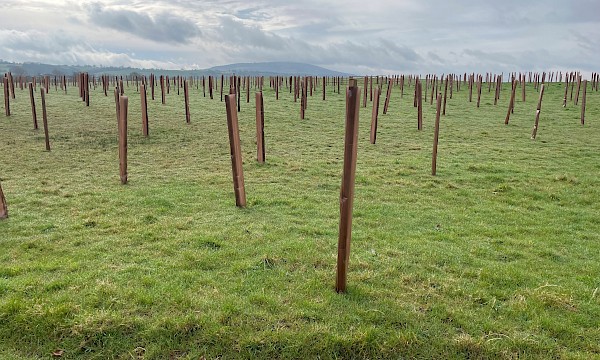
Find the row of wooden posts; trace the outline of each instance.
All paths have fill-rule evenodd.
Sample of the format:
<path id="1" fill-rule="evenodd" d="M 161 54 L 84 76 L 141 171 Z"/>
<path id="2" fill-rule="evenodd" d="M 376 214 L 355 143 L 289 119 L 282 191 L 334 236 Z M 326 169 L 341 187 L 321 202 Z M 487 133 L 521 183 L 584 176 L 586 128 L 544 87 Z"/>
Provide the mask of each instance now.
<path id="1" fill-rule="evenodd" d="M 434 94 L 438 93 L 444 76 L 439 78 L 434 75 L 425 75 L 424 90 L 419 76 L 407 75 L 399 75 L 388 77 L 365 77 L 363 108 L 367 105 L 367 88 L 371 89 L 369 100 L 373 101 L 373 82 L 381 88 L 384 84 L 388 84 L 383 113 L 387 114 L 393 85 L 400 85 L 400 97 L 404 96 L 405 79 L 410 86 L 415 82 L 415 108 L 421 113 L 423 105 L 417 103 L 417 92 L 421 96 L 429 97 L 429 102 L 433 105 Z M 318 85 L 320 79 L 316 77 L 288 77 L 279 76 L 270 78 L 270 87 L 275 89 L 275 98 L 279 100 L 279 88 L 285 85 L 294 96 L 294 103 L 300 98 L 300 118 L 304 119 L 309 95 L 312 96 Z M 465 74 L 461 76 L 454 74 L 446 76 L 444 86 L 443 116 L 445 115 L 447 98 L 452 99 L 454 86 L 458 92 L 461 87 L 461 83 L 469 87 L 469 101 L 473 102 L 473 91 L 476 86 L 478 108 L 480 105 L 483 82 L 483 75 Z M 203 77 L 185 79 L 180 76 L 172 77 L 160 76 L 161 101 L 164 105 L 172 84 L 177 87 L 177 91 L 190 81 L 198 87 L 201 82 L 205 97 L 207 80 Z M 243 77 L 231 76 L 229 80 L 230 87 L 236 90 L 239 112 L 241 108 L 241 89 L 245 88 L 247 104 L 250 100 L 250 85 L 262 90 L 265 77 Z M 565 96 L 562 106 L 566 106 L 569 87 L 571 101 L 575 93 L 574 105 L 578 105 L 582 86 L 581 73 L 569 72 L 565 74 Z M 96 76 L 90 80 L 88 75 L 82 73 L 72 77 L 72 84 L 78 85 L 81 99 L 89 106 L 90 85 L 96 88 Z M 25 77 L 21 76 L 15 81 L 9 72 L 5 76 L 4 85 L 6 115 L 10 116 L 10 98 L 15 98 L 14 84 L 18 83 L 22 89 Z M 495 89 L 494 104 L 496 105 L 500 97 L 504 74 L 496 75 L 487 72 L 485 80 L 488 84 L 488 92 L 491 92 L 492 84 L 496 84 Z M 132 78 L 125 76 L 125 82 L 129 88 L 130 82 L 136 84 L 136 91 L 139 91 L 140 80 L 147 87 L 148 79 L 153 101 L 155 97 L 156 75 L 152 74 L 147 79 L 145 76 Z M 125 92 L 123 77 L 112 77 L 103 74 L 100 78 L 106 97 L 111 83 L 118 88 L 121 95 Z M 332 84 L 334 89 L 339 93 L 343 78 L 335 77 L 322 77 L 323 99 L 326 100 L 326 84 Z M 520 83 L 522 92 L 522 101 L 525 101 L 526 73 L 512 74 L 511 75 L 514 93 L 516 83 Z M 533 83 L 535 89 L 539 91 L 540 83 L 546 83 L 547 74 L 529 72 L 529 83 Z M 214 90 L 218 88 L 217 77 L 208 76 L 208 89 L 212 100 Z M 54 85 L 57 90 L 59 82 L 62 90 L 67 91 L 67 76 L 58 77 L 54 76 Z M 590 90 L 599 90 L 599 73 L 592 73 Z M 51 86 L 51 76 L 38 77 L 41 85 L 48 91 Z M 226 77 L 221 74 L 221 101 L 223 98 L 223 90 Z M 556 73 L 557 80 L 562 82 L 563 72 Z M 31 82 L 36 90 L 37 78 L 33 77 Z M 549 74 L 550 82 L 555 78 L 555 72 Z M 514 101 L 511 101 L 511 113 L 514 113 Z M 587 81 L 585 81 L 583 92 L 587 92 Z"/>
<path id="2" fill-rule="evenodd" d="M 358 134 L 359 109 L 361 104 L 360 97 L 361 93 L 356 80 L 351 78 L 346 89 L 346 123 L 343 172 L 340 196 L 340 213 L 336 286 L 336 291 L 345 293 L 350 249 Z M 246 206 L 246 199 L 237 113 L 240 109 L 240 90 L 243 85 L 240 78 L 231 77 L 229 94 L 225 98 L 234 191 L 237 206 L 242 207 Z M 114 91 L 118 129 L 120 176 L 122 185 L 127 183 L 127 125 L 128 97 L 124 95 L 123 80 L 118 80 Z M 460 85 L 460 79 L 449 75 L 444 78 L 444 94 L 440 93 L 441 79 L 438 83 L 437 77 L 425 78 L 425 95 L 429 84 L 432 90 L 430 100 L 436 99 L 436 113 L 432 157 L 432 175 L 436 175 L 440 120 L 440 116 L 444 115 L 448 89 L 453 89 L 452 81 L 457 81 Z M 264 105 L 262 91 L 255 93 L 256 112 L 257 161 L 265 162 L 264 121 Z M 376 144 L 377 126 L 381 90 L 381 86 L 376 86 L 373 93 L 372 82 L 365 76 L 363 106 L 366 106 L 367 84 L 370 84 L 371 93 L 374 97 L 371 124 L 370 142 Z M 301 98 L 301 117 L 303 118 L 308 93 L 314 89 L 313 77 L 290 78 L 289 84 L 294 83 L 294 95 Z M 422 114 L 423 86 L 419 77 L 415 77 L 414 105 L 418 108 L 417 123 L 418 130 L 422 130 Z M 144 136 L 148 136 L 148 120 L 146 90 L 146 82 L 144 78 L 139 88 L 142 107 L 142 129 Z M 516 90 L 519 81 L 524 88 L 525 74 L 519 74 L 518 81 L 513 74 L 511 84 L 511 95 L 505 125 L 509 122 L 510 115 L 514 110 Z M 483 76 L 471 74 L 468 79 L 465 73 L 464 84 L 468 83 L 470 91 L 469 98 L 472 102 L 472 91 L 475 84 L 477 88 L 477 104 L 479 108 Z M 89 107 L 89 92 L 90 82 L 87 74 L 79 74 L 78 79 L 80 97 Z M 394 81 L 400 84 L 402 97 L 405 78 L 401 77 L 387 79 L 388 86 L 383 114 L 387 113 Z M 532 136 L 535 140 L 539 123 L 542 99 L 544 91 L 544 75 L 539 88 L 539 96 Z M 46 142 L 46 149 L 50 150 L 45 102 L 46 87 L 41 87 L 41 94 Z M 187 79 L 183 79 L 181 83 L 184 90 L 186 117 L 186 122 L 190 123 L 189 96 L 189 85 Z M 5 198 L 0 184 L 0 218 L 6 218 L 8 214 Z M 35 129 L 37 125 L 33 83 L 28 83 Z M 168 93 L 168 79 L 160 76 L 161 100 L 165 104 L 165 88 Z M 587 81 L 583 81 L 582 110 L 582 125 L 584 121 Z M 13 82 L 8 75 L 4 77 L 5 99 L 8 99 L 7 90 Z M 499 97 L 499 87 L 502 77 L 498 76 L 493 80 L 496 84 L 495 103 Z M 276 99 L 281 80 L 278 76 L 275 80 L 271 79 L 271 87 L 275 87 Z M 566 80 L 565 101 L 570 82 L 573 89 L 573 79 L 570 75 Z M 102 82 L 105 94 L 109 82 L 109 78 L 102 76 Z M 249 98 L 250 80 L 245 83 L 247 98 Z M 212 78 L 209 77 L 209 91 L 212 95 Z M 593 75 L 594 82 L 592 88 L 597 86 L 597 75 Z M 577 74 L 578 90 L 581 84 L 581 76 Z M 539 77 L 534 75 L 534 83 L 538 86 Z M 579 89 L 574 100 L 576 105 L 579 97 Z M 155 77 L 150 76 L 152 89 Z M 490 75 L 486 75 L 491 90 Z M 262 90 L 262 78 L 257 83 Z M 323 78 L 323 89 L 327 79 Z M 414 80 L 409 77 L 409 85 Z M 178 92 L 180 86 L 177 81 Z M 339 90 L 340 80 L 337 84 Z"/>

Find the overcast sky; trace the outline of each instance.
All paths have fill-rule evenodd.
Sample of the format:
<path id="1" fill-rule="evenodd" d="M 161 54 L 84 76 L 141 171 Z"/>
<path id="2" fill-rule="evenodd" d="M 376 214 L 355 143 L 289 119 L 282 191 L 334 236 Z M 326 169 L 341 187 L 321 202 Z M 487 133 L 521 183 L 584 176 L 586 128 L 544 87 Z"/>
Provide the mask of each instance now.
<path id="1" fill-rule="evenodd" d="M 0 0 L 0 59 L 17 62 L 41 62 L 55 64 L 109 65 L 177 69 L 203 68 L 237 62 L 286 61 L 305 62 L 355 74 L 427 73 L 548 70 L 598 71 L 600 62 L 600 0 L 295 0 L 174 0 L 140 1 L 108 0 L 92 1 L 50 0 Z"/>

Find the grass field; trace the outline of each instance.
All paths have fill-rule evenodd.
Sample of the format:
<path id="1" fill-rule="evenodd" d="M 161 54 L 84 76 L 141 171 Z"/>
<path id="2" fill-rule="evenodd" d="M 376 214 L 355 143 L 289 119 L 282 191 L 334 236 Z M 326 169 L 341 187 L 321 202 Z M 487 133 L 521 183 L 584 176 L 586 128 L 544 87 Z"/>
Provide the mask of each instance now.
<path id="1" fill-rule="evenodd" d="M 518 99 L 509 125 L 504 125 L 510 85 L 506 83 L 497 107 L 485 85 L 480 109 L 468 101 L 466 86 L 455 92 L 441 123 L 437 177 L 431 177 L 434 106 L 424 105 L 424 131 L 417 131 L 417 115 L 411 97 L 394 88 L 388 115 L 380 115 L 377 145 L 369 144 L 371 104 L 361 110 L 352 243 L 347 295 L 334 292 L 344 127 L 345 98 L 329 89 L 325 103 L 318 94 L 309 98 L 305 121 L 299 119 L 299 105 L 286 90 L 276 102 L 273 91 L 265 89 L 266 164 L 256 164 L 254 105 L 243 102 L 239 116 L 248 207 L 235 208 L 224 102 L 202 97 L 201 89 L 191 91 L 191 124 L 186 126 L 183 99 L 172 90 L 165 106 L 149 99 L 150 138 L 142 138 L 139 94 L 129 86 L 129 185 L 120 185 L 114 98 L 94 90 L 88 109 L 71 86 L 67 95 L 52 90 L 47 97 L 52 152 L 45 152 L 43 130 L 33 131 L 27 91 L 18 91 L 9 119 L 0 113 L 0 179 L 9 207 L 9 220 L 0 221 L 0 359 L 48 359 L 55 350 L 64 350 L 62 358 L 106 359 L 291 358 L 600 358 L 600 94 L 588 90 L 587 123 L 579 124 L 580 108 L 570 103 L 562 109 L 563 84 L 552 83 L 546 89 L 537 141 L 530 140 L 538 95 L 529 83 L 526 103 Z M 36 97 L 41 127 L 39 88 Z"/>

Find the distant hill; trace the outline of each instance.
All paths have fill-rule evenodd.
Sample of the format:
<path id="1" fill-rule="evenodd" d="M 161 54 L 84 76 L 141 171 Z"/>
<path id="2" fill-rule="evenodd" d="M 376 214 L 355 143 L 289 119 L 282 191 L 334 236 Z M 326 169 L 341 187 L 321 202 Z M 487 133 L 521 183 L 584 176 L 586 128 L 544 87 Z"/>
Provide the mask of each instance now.
<path id="1" fill-rule="evenodd" d="M 33 75 L 70 75 L 81 72 L 86 72 L 92 75 L 110 74 L 120 76 L 133 74 L 144 75 L 148 75 L 151 73 L 158 73 L 170 76 L 180 76 L 225 75 L 234 74 L 244 76 L 248 76 L 295 75 L 320 76 L 342 76 L 346 77 L 350 75 L 321 67 L 303 63 L 289 62 L 240 63 L 218 66 L 202 70 L 177 70 L 145 69 L 126 67 L 108 67 L 85 65 L 54 65 L 39 63 L 13 63 L 0 60 L 0 71 L 2 74 L 9 71 L 15 76 L 24 75 L 32 76 Z"/>
<path id="2" fill-rule="evenodd" d="M 218 66 L 207 69 L 208 72 L 223 73 L 233 73 L 241 75 L 295 75 L 318 76 L 349 76 L 350 74 L 335 71 L 309 64 L 293 62 L 260 62 L 258 63 L 240 63 Z"/>

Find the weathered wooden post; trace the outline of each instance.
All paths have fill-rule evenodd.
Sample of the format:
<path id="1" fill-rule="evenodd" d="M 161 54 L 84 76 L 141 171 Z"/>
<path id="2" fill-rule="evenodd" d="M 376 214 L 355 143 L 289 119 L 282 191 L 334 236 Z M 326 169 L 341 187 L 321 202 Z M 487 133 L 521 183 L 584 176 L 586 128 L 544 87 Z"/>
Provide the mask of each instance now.
<path id="1" fill-rule="evenodd" d="M 300 87 L 301 87 L 300 92 L 301 90 L 300 99 L 300 103 L 301 107 L 300 112 L 300 118 L 304 120 L 305 116 L 306 104 L 305 106 L 306 99 L 304 95 L 305 94 L 305 90 L 304 90 L 306 85 L 304 82 L 304 80 L 301 80 Z"/>
<path id="2" fill-rule="evenodd" d="M 30 82 L 28 86 L 29 90 L 31 106 L 33 120 L 34 130 L 37 130 L 38 128 L 37 116 L 35 102 L 34 95 L 33 84 Z"/>
<path id="3" fill-rule="evenodd" d="M 532 132 L 531 139 L 534 140 L 536 139 L 538 127 L 539 125 L 539 121 L 543 96 L 544 90 L 544 84 L 542 84 L 540 88 L 538 104 L 537 105 L 536 115 L 535 120 L 534 126 Z"/>
<path id="4" fill-rule="evenodd" d="M 364 76 L 364 85 L 363 92 L 364 90 L 363 97 L 363 107 L 365 107 L 365 109 L 367 105 L 367 101 L 368 83 L 368 76 Z"/>
<path id="5" fill-rule="evenodd" d="M 388 85 L 385 102 L 384 105 L 383 113 L 384 115 L 388 113 L 387 112 L 388 109 L 391 96 L 392 88 L 393 84 L 391 79 L 388 80 Z"/>
<path id="6" fill-rule="evenodd" d="M 166 103 L 166 91 L 165 86 L 166 88 L 165 82 L 165 78 L 162 74 L 160 77 L 161 96 L 161 100 L 163 105 L 167 104 Z"/>
<path id="7" fill-rule="evenodd" d="M 581 125 L 583 126 L 585 123 L 585 116 L 586 104 L 587 84 L 587 80 L 585 80 L 581 83 L 583 83 L 582 97 L 581 112 Z"/>
<path id="8" fill-rule="evenodd" d="M 265 162 L 265 150 L 264 127 L 264 111 L 263 96 L 262 92 L 258 92 L 255 94 L 256 108 L 256 123 L 257 145 L 257 160 L 260 164 Z"/>
<path id="9" fill-rule="evenodd" d="M 250 95 L 250 79 L 248 76 L 246 79 L 246 93 L 247 103 L 249 103 Z"/>
<path id="10" fill-rule="evenodd" d="M 146 91 L 145 84 L 143 81 L 140 87 L 141 106 L 142 122 L 142 132 L 144 137 L 148 137 L 149 135 L 148 109 L 147 106 L 147 96 Z"/>
<path id="11" fill-rule="evenodd" d="M 418 126 L 418 130 L 422 130 L 423 126 L 423 119 L 422 100 L 422 96 L 423 98 L 421 84 L 420 80 L 417 80 L 416 84 L 417 88 L 416 90 L 417 92 L 417 98 Z"/>
<path id="12" fill-rule="evenodd" d="M 121 184 L 127 184 L 128 179 L 127 164 L 127 120 L 128 100 L 128 96 L 119 96 L 119 113 L 118 132 L 119 136 L 118 140 L 119 152 L 120 176 Z"/>
<path id="13" fill-rule="evenodd" d="M 445 81 L 444 89 L 443 108 L 443 114 L 445 117 L 446 113 L 446 109 L 447 97 L 449 78 L 449 75 L 447 75 Z"/>
<path id="14" fill-rule="evenodd" d="M 352 220 L 357 151 L 358 139 L 358 130 L 360 99 L 360 92 L 355 79 L 350 79 L 348 89 L 346 93 L 346 123 L 343 174 L 340 195 L 340 215 L 338 247 L 336 287 L 336 292 L 341 293 L 346 291 L 348 265 L 350 252 Z"/>
<path id="15" fill-rule="evenodd" d="M 10 103 L 9 84 L 8 78 L 6 75 L 3 80 L 4 92 L 5 113 L 6 116 L 10 116 Z"/>
<path id="16" fill-rule="evenodd" d="M 224 80 L 224 76 L 222 73 L 221 78 L 220 95 L 221 103 L 223 100 L 223 90 Z"/>
<path id="17" fill-rule="evenodd" d="M 49 135 L 48 124 L 46 107 L 45 96 L 46 90 L 42 87 L 40 88 L 41 92 L 41 101 L 43 113 L 43 123 L 45 136 L 45 140 L 46 150 L 48 151 L 52 150 L 50 148 Z"/>
<path id="18" fill-rule="evenodd" d="M 468 81 L 469 89 L 469 102 L 472 102 L 473 89 L 473 85 L 474 79 L 473 81 L 473 76 L 469 75 L 469 83 Z"/>
<path id="19" fill-rule="evenodd" d="M 567 75 L 565 75 L 565 89 L 563 101 L 563 108 L 565 108 L 567 104 L 568 91 L 569 87 L 569 76 Z"/>
<path id="20" fill-rule="evenodd" d="M 481 107 L 480 106 L 481 97 L 482 93 L 482 75 L 478 75 L 477 86 L 477 108 Z"/>
<path id="21" fill-rule="evenodd" d="M 378 123 L 378 116 L 379 106 L 380 94 L 381 92 L 379 87 L 376 87 L 374 91 L 375 92 L 374 97 L 372 112 L 371 131 L 370 136 L 370 140 L 371 144 L 375 144 L 376 142 L 376 138 Z"/>
<path id="22" fill-rule="evenodd" d="M 439 136 L 440 118 L 442 99 L 441 94 L 437 94 L 437 101 L 436 114 L 434 134 L 433 148 L 432 157 L 432 176 L 435 176 L 437 171 L 437 160 L 438 146 Z M 479 85 L 479 92 L 481 89 L 481 85 Z"/>
<path id="23" fill-rule="evenodd" d="M 151 98 L 154 102 L 155 98 L 155 76 L 156 75 L 152 74 L 150 76 L 151 97 Z"/>
<path id="24" fill-rule="evenodd" d="M 225 102 L 226 106 L 228 130 L 230 146 L 230 155 L 232 163 L 232 170 L 234 191 L 236 199 L 236 206 L 241 207 L 246 207 L 246 200 L 244 180 L 243 172 L 241 146 L 240 142 L 238 120 L 236 108 L 236 94 L 225 95 Z"/>
<path id="25" fill-rule="evenodd" d="M 516 84 L 514 79 L 512 82 L 512 88 L 511 95 L 509 103 L 508 111 L 505 120 L 505 125 L 508 125 L 511 113 L 513 112 L 514 106 L 515 94 L 516 88 Z"/>
<path id="26" fill-rule="evenodd" d="M 89 107 L 90 103 L 90 93 L 89 74 L 85 72 L 84 77 L 85 95 L 85 102 L 87 107 Z"/>
<path id="27" fill-rule="evenodd" d="M 10 85 L 10 90 L 12 99 L 15 99 L 16 97 L 14 86 L 14 80 L 11 72 L 9 72 L 8 75 L 8 77 Z M 48 91 L 47 89 L 46 91 Z"/>
<path id="28" fill-rule="evenodd" d="M 0 182 L 0 219 L 4 219 L 8 218 L 8 209 L 7 204 L 2 188 L 1 183 Z"/>
<path id="29" fill-rule="evenodd" d="M 191 123 L 191 118 L 189 102 L 189 94 L 188 79 L 184 80 L 184 95 L 185 107 L 186 119 L 186 123 L 189 124 Z"/>

